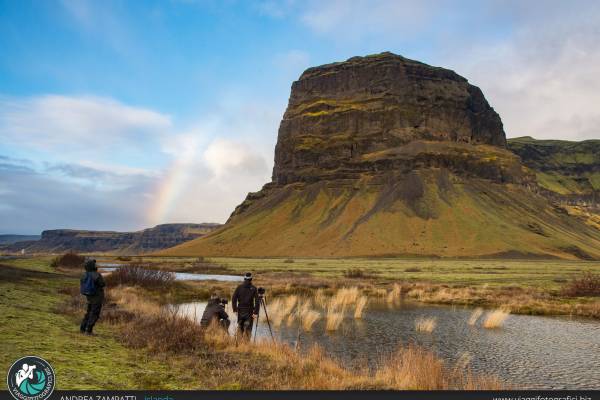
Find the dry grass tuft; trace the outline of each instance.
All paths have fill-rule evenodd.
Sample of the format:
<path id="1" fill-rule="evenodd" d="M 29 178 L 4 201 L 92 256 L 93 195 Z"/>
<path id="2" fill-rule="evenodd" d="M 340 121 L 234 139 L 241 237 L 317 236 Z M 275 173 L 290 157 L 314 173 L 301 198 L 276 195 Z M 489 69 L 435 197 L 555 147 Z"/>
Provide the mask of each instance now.
<path id="1" fill-rule="evenodd" d="M 500 389 L 505 386 L 497 379 L 484 377 L 475 377 L 468 370 L 456 368 L 449 369 L 445 368 L 444 363 L 433 352 L 411 345 L 406 348 L 401 348 L 387 360 L 383 364 L 375 373 L 375 380 L 381 382 L 386 388 L 395 389 L 428 390 L 459 389 L 467 390 L 490 389 Z"/>
<path id="2" fill-rule="evenodd" d="M 324 290 L 320 287 L 315 293 L 314 297 L 314 301 L 316 305 L 322 308 L 325 308 L 327 303 L 328 298 L 325 294 Z"/>
<path id="3" fill-rule="evenodd" d="M 388 293 L 387 298 L 387 303 L 390 305 L 399 305 L 401 300 L 401 287 L 399 284 L 395 283 L 393 286 L 392 290 Z"/>
<path id="4" fill-rule="evenodd" d="M 348 288 L 344 288 L 338 289 L 335 295 L 331 298 L 330 303 L 334 308 L 344 308 L 356 302 L 358 298 L 360 293 L 358 287 L 352 287 Z"/>
<path id="5" fill-rule="evenodd" d="M 338 329 L 342 322 L 344 318 L 345 312 L 345 306 L 340 309 L 334 304 L 330 304 L 327 308 L 326 315 L 326 320 L 325 329 L 328 331 L 334 331 Z"/>
<path id="6" fill-rule="evenodd" d="M 361 319 L 363 314 L 364 309 L 365 309 L 368 302 L 368 298 L 366 296 L 362 296 L 358 298 L 358 299 L 355 306 L 354 317 L 356 319 Z"/>
<path id="7" fill-rule="evenodd" d="M 314 324 L 314 323 L 320 319 L 321 315 L 320 313 L 314 310 L 307 310 L 302 312 L 300 316 L 302 327 L 307 332 L 311 331 Z"/>
<path id="8" fill-rule="evenodd" d="M 434 317 L 421 317 L 416 319 L 415 324 L 415 328 L 417 332 L 432 333 L 435 328 L 437 324 L 436 318 Z"/>
<path id="9" fill-rule="evenodd" d="M 280 326 L 285 315 L 282 313 L 283 303 L 281 299 L 277 298 L 269 303 L 268 308 L 269 318 L 271 323 L 276 327 Z"/>
<path id="10" fill-rule="evenodd" d="M 469 318 L 468 323 L 469 325 L 474 326 L 483 313 L 483 309 L 479 307 L 474 310 Z"/>
<path id="11" fill-rule="evenodd" d="M 121 308 L 130 312 L 147 316 L 159 315 L 162 311 L 162 308 L 159 304 L 144 298 L 139 288 L 124 286 L 119 286 L 115 288 L 111 288 L 108 292 L 107 297 Z"/>
<path id="12" fill-rule="evenodd" d="M 489 329 L 501 328 L 505 321 L 508 317 L 510 313 L 509 311 L 501 309 L 497 309 L 488 313 L 487 317 L 483 323 L 483 327 Z"/>

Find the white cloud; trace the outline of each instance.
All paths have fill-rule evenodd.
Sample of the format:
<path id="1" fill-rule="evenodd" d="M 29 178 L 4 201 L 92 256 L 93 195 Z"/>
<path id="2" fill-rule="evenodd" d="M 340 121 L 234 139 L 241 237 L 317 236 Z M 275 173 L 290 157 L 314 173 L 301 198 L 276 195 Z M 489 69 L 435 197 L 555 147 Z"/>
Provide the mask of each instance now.
<path id="1" fill-rule="evenodd" d="M 480 46 L 460 52 L 460 57 L 448 56 L 449 61 L 457 70 L 483 89 L 488 99 L 500 114 L 509 137 L 528 135 L 541 138 L 581 140 L 600 137 L 600 81 L 598 77 L 600 70 L 600 8 L 588 2 L 588 7 L 578 7 L 565 3 L 555 3 L 548 10 L 540 9 L 532 11 L 533 5 L 521 8 L 517 17 L 520 23 L 512 36 L 493 45 Z"/>
<path id="2" fill-rule="evenodd" d="M 216 180 L 220 180 L 226 178 L 231 178 L 238 175 L 243 176 L 262 174 L 269 170 L 268 165 L 263 157 L 255 151 L 247 144 L 230 140 L 222 139 L 215 139 L 207 148 L 204 153 L 204 158 L 208 167 L 213 171 Z"/>
<path id="3" fill-rule="evenodd" d="M 333 0 L 328 2 L 306 1 L 296 17 L 319 37 L 337 46 L 344 45 L 347 51 L 361 47 L 377 51 L 411 49 L 412 54 L 422 54 L 427 57 L 423 61 L 454 70 L 482 88 L 486 96 L 502 117 L 508 136 L 530 135 L 541 138 L 559 138 L 577 140 L 600 137 L 600 78 L 600 1 L 575 0 L 570 2 L 546 0 L 530 1 L 451 2 L 447 1 L 388 0 L 354 1 Z"/>
<path id="4" fill-rule="evenodd" d="M 319 34 L 331 36 L 336 40 L 342 40 L 346 42 L 366 37 L 383 34 L 397 34 L 412 35 L 415 31 L 419 31 L 425 26 L 432 15 L 432 9 L 444 7 L 446 2 L 442 0 L 437 1 L 423 0 L 361 0 L 353 1 L 343 0 L 321 1 L 312 0 L 305 2 L 306 6 L 301 13 L 300 20 L 312 30 Z"/>
<path id="5" fill-rule="evenodd" d="M 0 173 L 4 188 L 0 200 L 5 206 L 0 216 L 0 232 L 37 232 L 45 228 L 135 229 L 159 223 L 178 222 L 223 222 L 250 191 L 256 191 L 270 179 L 274 141 L 280 116 L 278 107 L 231 96 L 236 100 L 217 102 L 214 110 L 206 110 L 186 129 L 176 127 L 169 116 L 147 109 L 130 106 L 107 98 L 57 96 L 51 95 L 29 98 L 0 98 Z M 15 148 L 22 159 L 6 156 Z"/>
<path id="6" fill-rule="evenodd" d="M 102 149 L 113 148 L 135 140 L 145 141 L 171 128 L 171 120 L 169 116 L 147 109 L 125 105 L 112 99 L 96 97 L 74 97 L 54 95 L 47 95 L 27 98 L 0 97 L 0 137 L 7 143 L 29 148 L 51 151 L 92 151 L 97 152 Z"/>

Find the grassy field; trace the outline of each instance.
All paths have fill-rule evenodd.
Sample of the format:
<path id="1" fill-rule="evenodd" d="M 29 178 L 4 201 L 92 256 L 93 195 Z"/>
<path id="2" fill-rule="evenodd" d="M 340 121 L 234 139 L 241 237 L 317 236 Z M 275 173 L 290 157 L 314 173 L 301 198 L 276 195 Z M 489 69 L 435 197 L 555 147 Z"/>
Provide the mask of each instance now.
<path id="1" fill-rule="evenodd" d="M 560 260 L 487 260 L 433 259 L 413 258 L 407 259 L 393 258 L 223 258 L 214 257 L 204 260 L 222 266 L 231 272 L 240 274 L 250 271 L 254 272 L 259 278 L 261 274 L 307 273 L 314 277 L 333 278 L 344 278 L 344 274 L 350 269 L 360 269 L 375 280 L 387 281 L 396 280 L 454 285 L 479 286 L 486 285 L 492 287 L 514 286 L 526 288 L 559 289 L 564 282 L 584 271 L 600 273 L 600 262 Z M 134 259 L 141 262 L 154 263 L 168 269 L 185 271 L 185 265 L 193 265 L 197 258 L 155 257 L 140 257 Z M 349 278 L 348 285 L 354 282 Z"/>
<path id="2" fill-rule="evenodd" d="M 15 360 L 26 355 L 37 355 L 48 360 L 55 369 L 58 389 L 91 389 L 116 387 L 129 389 L 154 388 L 194 388 L 194 381 L 185 375 L 174 371 L 172 366 L 178 364 L 175 358 L 167 364 L 151 357 L 147 353 L 124 347 L 114 338 L 109 327 L 101 323 L 97 327 L 97 336 L 87 337 L 79 334 L 79 319 L 58 312 L 69 295 L 61 293 L 64 289 L 78 286 L 78 277 L 54 271 L 49 267 L 49 258 L 43 258 L 3 261 L 0 267 L 0 370 L 6 371 Z"/>

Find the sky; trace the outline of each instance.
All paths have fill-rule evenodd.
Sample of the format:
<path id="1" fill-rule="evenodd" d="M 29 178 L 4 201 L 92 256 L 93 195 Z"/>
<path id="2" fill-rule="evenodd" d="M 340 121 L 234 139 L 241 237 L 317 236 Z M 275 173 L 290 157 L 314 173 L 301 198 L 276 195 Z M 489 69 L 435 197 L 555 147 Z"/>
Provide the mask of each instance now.
<path id="1" fill-rule="evenodd" d="M 287 104 L 291 84 L 308 67 L 386 51 L 454 70 L 480 88 L 502 118 L 508 138 L 527 135 L 542 139 L 586 140 L 600 137 L 600 1 L 507 0 L 503 1 L 391 0 L 316 1 L 310 0 L 254 1 L 216 0 L 106 1 L 68 0 L 58 1 L 0 0 L 0 233 L 31 234 L 58 228 L 133 231 L 164 223 L 187 222 L 224 222 L 248 192 L 258 191 L 271 177 L 278 126 Z"/>

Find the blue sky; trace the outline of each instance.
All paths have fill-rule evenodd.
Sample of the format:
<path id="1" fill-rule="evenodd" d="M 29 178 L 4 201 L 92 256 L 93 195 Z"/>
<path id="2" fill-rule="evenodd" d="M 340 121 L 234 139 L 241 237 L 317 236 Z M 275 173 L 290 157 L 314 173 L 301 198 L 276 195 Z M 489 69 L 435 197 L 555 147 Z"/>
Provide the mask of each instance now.
<path id="1" fill-rule="evenodd" d="M 34 233 L 53 228 L 133 230 L 168 222 L 223 222 L 249 191 L 256 191 L 269 180 L 278 125 L 286 105 L 291 84 L 308 66 L 343 60 L 353 56 L 389 51 L 454 70 L 479 86 L 501 116 L 508 136 L 530 135 L 541 138 L 587 139 L 599 137 L 600 111 L 600 1 L 447 1 L 443 0 L 301 1 L 83 1 L 0 1 L 0 233 Z"/>

